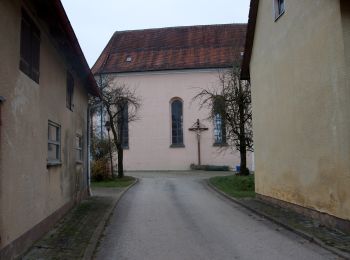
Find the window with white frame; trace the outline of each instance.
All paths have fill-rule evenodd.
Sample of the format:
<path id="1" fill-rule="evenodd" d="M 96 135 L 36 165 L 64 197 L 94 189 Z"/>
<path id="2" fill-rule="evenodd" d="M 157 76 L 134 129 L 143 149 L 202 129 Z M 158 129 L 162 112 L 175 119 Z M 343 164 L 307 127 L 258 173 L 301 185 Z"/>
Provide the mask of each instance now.
<path id="1" fill-rule="evenodd" d="M 83 160 L 83 145 L 82 136 L 80 135 L 76 135 L 76 161 L 78 162 L 82 162 Z"/>
<path id="2" fill-rule="evenodd" d="M 47 157 L 48 164 L 55 164 L 60 163 L 61 155 L 60 156 L 61 146 L 61 139 L 60 135 L 61 130 L 59 125 L 49 120 L 48 125 L 48 159 Z"/>
<path id="3" fill-rule="evenodd" d="M 285 0 L 274 0 L 274 4 L 275 20 L 276 20 L 283 14 L 285 13 Z"/>

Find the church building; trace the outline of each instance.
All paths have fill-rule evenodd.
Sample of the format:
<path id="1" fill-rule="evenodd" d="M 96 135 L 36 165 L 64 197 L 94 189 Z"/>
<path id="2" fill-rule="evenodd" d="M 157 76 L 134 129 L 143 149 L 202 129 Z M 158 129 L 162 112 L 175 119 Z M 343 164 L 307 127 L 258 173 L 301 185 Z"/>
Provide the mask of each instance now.
<path id="1" fill-rule="evenodd" d="M 225 24 L 221 25 L 188 26 L 126 31 L 117 31 L 112 37 L 93 67 L 92 71 L 97 78 L 101 75 L 109 75 L 115 84 L 124 84 L 135 92 L 141 99 L 142 104 L 139 113 L 139 120 L 129 123 L 125 134 L 126 138 L 123 143 L 124 147 L 124 166 L 126 170 L 188 170 L 192 164 L 210 165 L 234 167 L 239 164 L 239 152 L 227 146 L 225 130 L 220 117 L 215 117 L 215 120 L 208 120 L 209 109 L 205 107 L 201 108 L 198 101 L 192 99 L 203 89 L 209 89 L 219 85 L 219 75 L 224 70 L 230 69 L 235 62 L 240 62 L 243 55 L 246 31 L 246 24 Z M 252 156 L 250 153 L 247 158 L 249 170 L 253 167 Z M 202 129 L 199 133 L 195 130 L 198 126 Z M 103 122 L 97 119 L 103 127 Z"/>

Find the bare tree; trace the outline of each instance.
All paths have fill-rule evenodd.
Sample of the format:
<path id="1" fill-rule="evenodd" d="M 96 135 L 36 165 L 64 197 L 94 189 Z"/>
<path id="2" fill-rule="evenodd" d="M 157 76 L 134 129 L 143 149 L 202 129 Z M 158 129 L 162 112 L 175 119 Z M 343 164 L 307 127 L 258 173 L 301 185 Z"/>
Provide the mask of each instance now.
<path id="1" fill-rule="evenodd" d="M 113 135 L 113 141 L 117 150 L 118 160 L 118 178 L 124 177 L 123 156 L 123 146 L 125 130 L 128 123 L 138 119 L 137 113 L 141 105 L 141 99 L 136 95 L 135 90 L 130 89 L 126 84 L 118 82 L 111 76 L 107 75 L 99 75 L 97 79 L 100 91 L 100 97 L 94 102 L 101 102 L 106 112 L 108 121 L 110 125 L 110 129 Z"/>
<path id="2" fill-rule="evenodd" d="M 205 106 L 209 107 L 210 111 L 209 119 L 213 119 L 218 113 L 221 117 L 226 131 L 226 140 L 230 147 L 234 148 L 240 152 L 240 163 L 241 169 L 240 174 L 248 176 L 249 172 L 246 159 L 247 155 L 247 151 L 253 151 L 252 111 L 251 104 L 251 90 L 249 82 L 247 81 L 240 80 L 240 67 L 235 65 L 231 70 L 220 72 L 219 79 L 219 85 L 211 89 L 202 89 L 194 98 L 194 100 L 199 99 L 201 107 Z"/>

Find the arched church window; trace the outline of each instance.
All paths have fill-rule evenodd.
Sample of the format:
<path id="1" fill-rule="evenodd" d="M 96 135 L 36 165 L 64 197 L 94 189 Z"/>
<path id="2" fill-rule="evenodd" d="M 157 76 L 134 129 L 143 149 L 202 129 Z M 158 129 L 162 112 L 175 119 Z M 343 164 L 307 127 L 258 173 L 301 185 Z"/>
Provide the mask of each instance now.
<path id="1" fill-rule="evenodd" d="M 225 123 L 223 119 L 223 115 L 225 110 L 224 105 L 224 101 L 223 101 L 221 96 L 219 96 L 215 99 L 214 104 L 214 115 L 213 119 L 214 127 L 214 145 L 222 145 L 226 144 L 226 130 Z"/>
<path id="2" fill-rule="evenodd" d="M 171 116 L 172 136 L 172 146 L 183 146 L 183 103 L 182 101 L 178 99 L 174 99 L 171 103 Z"/>

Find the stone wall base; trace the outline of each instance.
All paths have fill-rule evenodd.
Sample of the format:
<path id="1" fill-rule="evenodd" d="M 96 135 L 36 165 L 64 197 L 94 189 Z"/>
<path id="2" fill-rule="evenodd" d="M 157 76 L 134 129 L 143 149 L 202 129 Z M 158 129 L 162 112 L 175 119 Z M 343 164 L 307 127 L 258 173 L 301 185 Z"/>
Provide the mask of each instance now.
<path id="1" fill-rule="evenodd" d="M 64 205 L 46 218 L 9 244 L 0 250 L 0 259 L 13 259 L 18 257 L 25 253 L 34 243 L 49 231 L 73 206 L 81 200 L 87 197 L 89 192 L 83 190 L 78 196 L 74 198 L 69 202 Z"/>
<path id="2" fill-rule="evenodd" d="M 328 228 L 333 228 L 344 231 L 350 233 L 350 221 L 333 216 L 326 213 L 321 212 L 308 208 L 300 206 L 299 205 L 284 201 L 271 197 L 259 194 L 256 194 L 256 197 L 261 200 L 272 204 L 278 205 L 278 206 L 292 210 L 298 213 L 312 218 L 313 219 L 318 221 L 325 226 L 330 227 Z"/>

